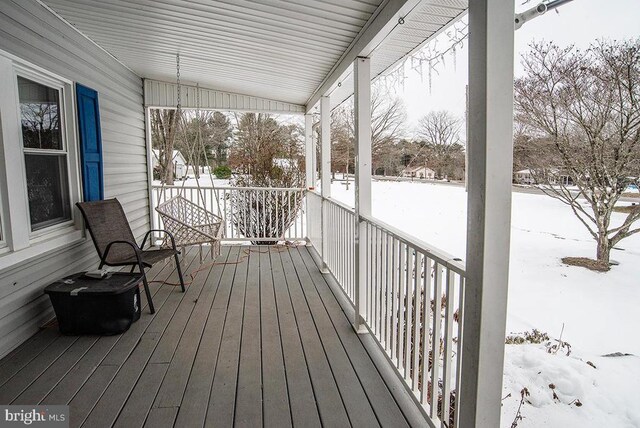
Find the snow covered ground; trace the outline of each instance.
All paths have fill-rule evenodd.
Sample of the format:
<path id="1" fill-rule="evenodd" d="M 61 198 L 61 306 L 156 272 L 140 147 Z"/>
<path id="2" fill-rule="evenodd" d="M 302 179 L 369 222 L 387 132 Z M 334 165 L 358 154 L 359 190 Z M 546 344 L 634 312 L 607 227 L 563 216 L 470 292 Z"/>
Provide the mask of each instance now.
<path id="1" fill-rule="evenodd" d="M 510 280 L 507 331 L 515 333 L 537 329 L 548 333 L 552 339 L 561 337 L 573 347 L 569 357 L 561 351 L 550 355 L 543 344 L 507 345 L 504 380 L 504 396 L 511 395 L 503 400 L 502 426 L 509 428 L 516 414 L 522 389 L 526 387 L 530 394 L 522 408 L 518 427 L 640 427 L 640 334 L 637 330 L 640 324 L 640 234 L 622 241 L 610 256 L 621 264 L 606 273 L 593 272 L 583 268 L 563 265 L 560 259 L 566 256 L 595 257 L 595 243 L 584 228 L 565 205 L 544 195 L 513 193 Z M 379 181 L 373 183 L 373 215 L 457 257 L 465 258 L 466 218 L 466 193 L 464 188 L 440 184 Z M 331 196 L 353 206 L 353 184 L 347 192 L 343 183 L 334 182 Z M 614 213 L 613 224 L 620 223 L 625 215 Z M 615 357 L 602 357 L 615 352 L 634 355 Z"/>

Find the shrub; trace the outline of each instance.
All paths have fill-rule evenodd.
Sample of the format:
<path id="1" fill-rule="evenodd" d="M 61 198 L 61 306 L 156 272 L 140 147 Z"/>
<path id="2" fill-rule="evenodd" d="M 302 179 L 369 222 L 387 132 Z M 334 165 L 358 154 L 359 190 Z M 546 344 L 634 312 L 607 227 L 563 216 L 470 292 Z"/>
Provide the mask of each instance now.
<path id="1" fill-rule="evenodd" d="M 226 179 L 230 178 L 232 173 L 230 168 L 226 165 L 222 165 L 217 167 L 213 170 L 214 175 L 219 179 Z"/>

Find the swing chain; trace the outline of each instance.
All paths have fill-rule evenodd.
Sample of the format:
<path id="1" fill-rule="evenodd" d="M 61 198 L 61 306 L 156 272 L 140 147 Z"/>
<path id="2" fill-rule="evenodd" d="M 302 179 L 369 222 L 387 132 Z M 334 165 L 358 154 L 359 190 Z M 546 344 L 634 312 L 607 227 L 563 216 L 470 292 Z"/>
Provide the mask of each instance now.
<path id="1" fill-rule="evenodd" d="M 176 55 L 176 74 L 177 80 L 176 78 L 177 88 L 177 111 L 179 112 L 181 109 L 181 85 L 180 64 L 180 56 L 179 51 Z"/>

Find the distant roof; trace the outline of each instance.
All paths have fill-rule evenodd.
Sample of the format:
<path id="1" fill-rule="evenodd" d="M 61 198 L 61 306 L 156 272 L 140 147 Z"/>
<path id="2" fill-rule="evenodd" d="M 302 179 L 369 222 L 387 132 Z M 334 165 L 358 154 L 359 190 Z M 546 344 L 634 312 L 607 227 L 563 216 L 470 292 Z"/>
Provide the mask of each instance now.
<path id="1" fill-rule="evenodd" d="M 418 166 L 414 167 L 408 167 L 403 170 L 403 171 L 408 172 L 413 172 L 421 170 L 427 170 L 432 172 L 436 172 L 433 170 L 425 166 Z"/>
<path id="2" fill-rule="evenodd" d="M 172 160 L 174 160 L 179 157 L 186 165 L 186 160 L 179 150 L 173 150 Z M 154 149 L 152 150 L 156 158 L 159 158 L 160 154 L 158 149 Z"/>

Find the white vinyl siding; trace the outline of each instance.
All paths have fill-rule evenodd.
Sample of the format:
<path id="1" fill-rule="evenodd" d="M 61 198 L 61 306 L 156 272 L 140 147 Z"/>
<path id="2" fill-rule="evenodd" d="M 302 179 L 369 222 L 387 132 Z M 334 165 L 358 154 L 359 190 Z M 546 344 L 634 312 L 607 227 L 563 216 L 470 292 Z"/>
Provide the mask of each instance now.
<path id="1" fill-rule="evenodd" d="M 142 79 L 136 75 L 44 7 L 35 0 L 0 1 L 0 50 L 14 57 L 32 64 L 43 70 L 82 84 L 98 91 L 102 132 L 105 188 L 105 198 L 117 197 L 122 203 L 137 239 L 149 229 L 149 209 Z M 0 270 L 0 356 L 4 355 L 35 332 L 45 322 L 54 316 L 47 296 L 43 294 L 44 286 L 67 274 L 97 266 L 97 257 L 92 243 L 88 239 L 60 240 L 58 248 L 41 253 L 36 247 L 30 248 L 26 259 L 15 259 L 0 242 L 0 259 L 16 261 Z M 5 211 L 0 211 L 6 233 L 8 219 L 3 215 Z"/>

